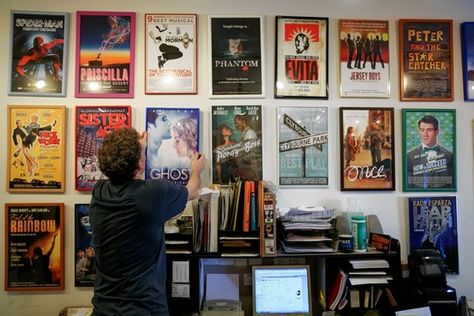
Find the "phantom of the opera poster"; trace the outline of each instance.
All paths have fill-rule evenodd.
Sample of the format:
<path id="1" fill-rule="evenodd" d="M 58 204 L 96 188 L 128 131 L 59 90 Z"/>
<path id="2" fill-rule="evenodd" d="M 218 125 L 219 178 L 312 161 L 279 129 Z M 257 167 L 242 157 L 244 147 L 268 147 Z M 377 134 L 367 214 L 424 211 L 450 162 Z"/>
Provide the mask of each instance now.
<path id="1" fill-rule="evenodd" d="M 191 169 L 191 161 L 194 154 L 199 152 L 200 111 L 199 108 L 156 108 L 148 107 L 146 110 L 146 129 L 148 132 L 148 143 L 146 155 L 146 160 L 145 179 L 164 179 L 181 184 L 187 184 L 190 177 Z"/>
<path id="2" fill-rule="evenodd" d="M 262 29 L 262 17 L 209 17 L 211 47 L 210 48 L 211 68 L 210 78 L 211 76 L 210 91 L 211 97 L 264 97 L 264 85 L 263 81 L 264 67 Z"/>
<path id="3" fill-rule="evenodd" d="M 459 273 L 458 244 L 457 217 L 457 212 L 456 197 L 451 196 L 445 197 L 416 197 L 408 199 L 409 219 L 409 245 L 411 254 L 417 249 L 435 249 L 439 251 L 447 266 L 447 272 L 452 273 Z"/>
<path id="4" fill-rule="evenodd" d="M 292 17 L 276 16 L 276 62 L 275 97 L 289 97 L 328 98 L 328 48 L 327 44 L 328 30 L 328 18 Z"/>
<path id="5" fill-rule="evenodd" d="M 311 185 L 324 186 L 328 185 L 328 111 L 326 107 L 302 107 L 288 106 L 279 108 L 278 116 L 279 138 L 279 185 Z"/>
<path id="6" fill-rule="evenodd" d="M 102 145 L 103 139 L 106 134 L 123 127 L 131 127 L 131 106 L 76 106 L 76 133 L 75 146 L 76 160 L 75 189 L 81 191 L 91 191 L 98 180 L 106 179 L 106 176 L 100 171 L 97 154 L 98 150 Z"/>
<path id="7" fill-rule="evenodd" d="M 227 184 L 241 180 L 262 180 L 262 173 L 263 168 L 262 163 L 262 115 L 261 106 L 257 105 L 223 105 L 221 106 L 212 106 L 212 175 L 213 183 Z"/>
<path id="8" fill-rule="evenodd" d="M 11 11 L 11 44 L 9 76 L 10 83 L 9 90 L 9 95 L 66 96 L 66 90 L 69 23 L 69 14 L 66 13 Z"/>
<path id="9" fill-rule="evenodd" d="M 382 98 L 388 98 L 390 94 L 390 75 L 389 70 L 390 66 L 389 51 L 389 25 L 388 21 L 367 20 L 339 20 L 340 70 L 340 93 L 341 97 Z"/>
<path id="10" fill-rule="evenodd" d="M 35 204 L 29 203 L 5 204 L 6 254 L 6 276 L 5 289 L 17 291 L 26 290 L 64 290 L 64 222 L 63 213 L 64 205 L 60 203 L 55 204 L 51 203 Z"/>
<path id="11" fill-rule="evenodd" d="M 75 91 L 75 97 L 94 98 L 104 97 L 117 98 L 132 98 L 134 94 L 134 63 L 135 29 L 135 12 L 88 12 L 78 11 L 76 16 L 77 22 L 76 58 Z"/>

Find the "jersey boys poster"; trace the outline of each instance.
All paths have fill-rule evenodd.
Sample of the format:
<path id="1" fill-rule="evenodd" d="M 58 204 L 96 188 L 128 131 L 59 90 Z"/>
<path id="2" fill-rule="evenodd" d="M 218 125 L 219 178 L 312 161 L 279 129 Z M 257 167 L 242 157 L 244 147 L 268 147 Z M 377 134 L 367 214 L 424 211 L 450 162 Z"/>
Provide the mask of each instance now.
<path id="1" fill-rule="evenodd" d="M 328 71 L 327 59 L 328 49 L 327 45 L 328 29 L 328 18 L 322 18 L 288 17 L 276 16 L 276 74 L 275 97 L 316 97 L 327 98 L 327 82 Z"/>
<path id="2" fill-rule="evenodd" d="M 92 231 L 89 219 L 89 212 L 90 204 L 75 204 L 75 260 L 74 258 L 75 284 L 76 287 L 89 286 L 93 286 L 96 277 L 95 258 L 95 249 L 92 244 Z"/>
<path id="3" fill-rule="evenodd" d="M 65 140 L 66 110 L 65 106 L 23 106 L 9 105 L 8 110 L 8 192 L 64 192 L 65 186 Z"/>
<path id="4" fill-rule="evenodd" d="M 42 204 L 9 204 L 5 204 L 6 242 L 6 263 L 5 290 L 59 290 L 64 289 L 64 242 L 63 213 L 64 205 L 48 203 Z"/>
<path id="5" fill-rule="evenodd" d="M 76 62 L 76 74 L 75 93 L 76 97 L 106 97 L 133 98 L 134 70 L 135 21 L 135 13 L 131 12 L 86 12 L 78 11 L 76 17 L 77 21 Z"/>
<path id="6" fill-rule="evenodd" d="M 280 107 L 278 112 L 279 140 L 279 185 L 328 185 L 328 112 L 326 107 L 295 107 Z"/>
<path id="7" fill-rule="evenodd" d="M 421 109 L 403 109 L 402 112 L 403 153 L 404 179 L 403 191 L 456 191 L 456 114 L 455 110 Z"/>
<path id="8" fill-rule="evenodd" d="M 145 89 L 145 93 L 150 94 L 164 94 L 169 93 L 192 94 L 197 92 L 197 34 L 196 29 L 197 19 L 197 15 L 193 14 L 181 14 L 177 15 L 165 14 L 145 14 L 146 49 L 145 60 L 146 58 Z"/>
<path id="9" fill-rule="evenodd" d="M 352 108 L 340 107 L 340 138 L 341 186 L 341 190 L 395 190 L 394 117 L 394 108 Z"/>
<path id="10" fill-rule="evenodd" d="M 409 228 L 410 238 L 409 242 L 411 254 L 417 249 L 435 249 L 439 251 L 447 266 L 447 272 L 454 273 L 459 273 L 458 254 L 457 210 L 456 201 L 456 197 L 452 196 L 446 197 L 416 197 L 408 199 L 409 219 Z"/>
<path id="11" fill-rule="evenodd" d="M 90 191 L 98 180 L 107 178 L 102 173 L 99 168 L 97 153 L 102 144 L 104 136 L 108 133 L 123 127 L 131 127 L 131 106 L 76 106 L 76 153 L 75 190 Z"/>
<path id="12" fill-rule="evenodd" d="M 340 89 L 341 97 L 357 97 L 388 98 L 390 93 L 389 86 L 390 79 L 389 68 L 390 63 L 389 56 L 389 30 L 388 21 L 366 20 L 339 20 L 339 27 L 340 59 Z"/>
<path id="13" fill-rule="evenodd" d="M 453 72 L 452 39 L 452 20 L 400 20 L 399 25 L 400 47 L 400 75 L 401 101 L 452 101 L 454 97 L 453 92 Z"/>
<path id="14" fill-rule="evenodd" d="M 210 32 L 211 45 L 209 54 L 211 58 L 211 75 L 210 94 L 215 97 L 228 95 L 233 96 L 256 97 L 264 95 L 263 73 L 263 58 L 262 17 L 209 17 Z"/>
<path id="15" fill-rule="evenodd" d="M 69 14 L 65 13 L 11 11 L 11 46 L 9 76 L 10 82 L 9 91 L 10 95 L 32 95 L 55 96 L 66 96 L 67 63 L 69 24 Z"/>
<path id="16" fill-rule="evenodd" d="M 146 129 L 148 133 L 148 143 L 146 155 L 146 160 L 145 179 L 163 179 L 172 181 L 181 184 L 187 184 L 191 173 L 191 161 L 194 154 L 199 152 L 200 111 L 199 108 L 156 108 L 148 107 L 146 110 Z"/>
<path id="17" fill-rule="evenodd" d="M 213 183 L 229 184 L 238 180 L 262 180 L 262 113 L 260 105 L 235 106 L 231 105 L 223 105 L 221 106 L 212 106 L 212 177 Z"/>

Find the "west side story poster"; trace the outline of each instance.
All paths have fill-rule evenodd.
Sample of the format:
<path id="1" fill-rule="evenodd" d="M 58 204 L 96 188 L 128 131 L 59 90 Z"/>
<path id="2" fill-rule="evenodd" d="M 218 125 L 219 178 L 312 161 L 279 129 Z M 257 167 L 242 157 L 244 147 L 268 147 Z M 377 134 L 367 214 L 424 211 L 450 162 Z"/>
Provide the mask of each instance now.
<path id="1" fill-rule="evenodd" d="M 328 112 L 326 107 L 280 107 L 278 112 L 279 140 L 279 185 L 328 185 Z"/>
<path id="2" fill-rule="evenodd" d="M 449 101 L 453 100 L 452 32 L 452 20 L 400 20 L 400 30 L 399 30 L 401 50 L 400 51 L 400 63 L 401 69 L 400 84 L 402 89 L 401 100 L 407 101 L 421 99 L 429 99 L 439 101 Z"/>
<path id="3" fill-rule="evenodd" d="M 447 272 L 452 273 L 459 273 L 457 215 L 457 210 L 456 197 L 452 196 L 446 197 L 417 197 L 408 199 L 410 238 L 409 242 L 411 254 L 416 249 L 435 249 L 439 251 L 447 266 Z"/>
<path id="4" fill-rule="evenodd" d="M 131 127 L 131 106 L 76 106 L 76 174 L 75 189 L 81 191 L 91 191 L 97 181 L 107 177 L 100 171 L 97 154 L 98 150 L 102 145 L 103 139 L 106 134 L 123 127 Z"/>
<path id="5" fill-rule="evenodd" d="M 23 290 L 35 288 L 41 290 L 58 290 L 64 288 L 64 258 L 62 252 L 64 248 L 63 242 L 64 238 L 63 223 L 63 204 L 6 204 L 6 227 L 7 233 L 6 256 L 6 289 L 13 290 Z"/>
<path id="6" fill-rule="evenodd" d="M 145 93 L 150 94 L 179 93 L 193 94 L 197 92 L 197 34 L 196 29 L 197 19 L 197 15 L 193 14 L 174 15 L 164 14 L 145 14 L 146 50 L 146 56 Z"/>
<path id="7" fill-rule="evenodd" d="M 241 180 L 262 180 L 262 113 L 260 105 L 224 105 L 220 106 L 212 106 L 212 148 L 213 152 L 212 157 L 212 177 L 213 183 L 227 184 Z"/>
<path id="8" fill-rule="evenodd" d="M 339 20 L 339 27 L 340 59 L 340 89 L 341 97 L 359 97 L 382 98 L 388 98 L 390 93 L 390 80 L 389 68 L 390 64 L 389 55 L 389 30 L 388 21 L 366 20 Z"/>
<path id="9" fill-rule="evenodd" d="M 263 58 L 262 21 L 261 17 L 210 17 L 211 61 L 211 95 L 216 97 L 229 95 L 252 96 L 263 96 Z"/>
<path id="10" fill-rule="evenodd" d="M 90 204 L 75 204 L 75 260 L 74 258 L 75 284 L 76 287 L 89 286 L 93 286 L 96 277 L 95 258 L 95 248 L 92 243 L 92 229 L 89 220 L 89 212 Z"/>
<path id="11" fill-rule="evenodd" d="M 277 17 L 276 24 L 277 31 L 276 58 L 276 78 L 275 97 L 316 97 L 327 98 L 327 60 L 328 56 L 327 37 L 328 33 L 327 18 L 280 17 Z"/>
<path id="12" fill-rule="evenodd" d="M 199 151 L 200 112 L 199 108 L 156 108 L 148 107 L 146 110 L 146 129 L 148 133 L 148 143 L 146 155 L 146 160 L 145 179 L 166 179 L 181 184 L 187 184 L 191 171 L 191 162 L 193 155 Z"/>
<path id="13" fill-rule="evenodd" d="M 65 192 L 65 145 L 66 108 L 62 106 L 25 106 L 9 105 L 8 110 L 8 191 L 13 192 Z"/>
<path id="14" fill-rule="evenodd" d="M 105 12 L 86 12 L 78 11 L 77 16 L 77 22 L 76 73 L 76 97 L 133 97 L 134 59 L 135 27 L 135 13 Z"/>
<path id="15" fill-rule="evenodd" d="M 67 55 L 69 23 L 69 15 L 65 13 L 34 12 L 12 11 L 11 16 L 11 40 L 10 83 L 9 92 L 13 95 L 66 95 L 67 62 Z"/>

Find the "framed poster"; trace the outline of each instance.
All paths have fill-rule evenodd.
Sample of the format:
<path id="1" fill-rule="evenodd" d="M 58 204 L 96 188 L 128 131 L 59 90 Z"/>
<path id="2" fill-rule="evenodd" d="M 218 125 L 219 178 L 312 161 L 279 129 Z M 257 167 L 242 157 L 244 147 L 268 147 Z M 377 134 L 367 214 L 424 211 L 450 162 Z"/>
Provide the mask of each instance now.
<path id="1" fill-rule="evenodd" d="M 75 256 L 74 260 L 75 282 L 75 287 L 80 287 L 93 286 L 96 277 L 95 256 L 95 248 L 92 243 L 92 229 L 89 220 L 89 212 L 90 204 L 75 204 Z"/>
<path id="2" fill-rule="evenodd" d="M 213 16 L 209 16 L 209 35 L 210 43 L 209 47 L 210 65 L 210 97 L 230 97 L 234 98 L 239 97 L 265 97 L 264 71 L 263 22 L 261 16 L 225 16 L 221 17 Z"/>
<path id="3" fill-rule="evenodd" d="M 389 25 L 388 21 L 371 20 L 355 20 L 339 19 L 340 77 L 340 93 L 341 97 L 382 98 L 388 98 L 390 95 L 390 75 L 389 70 L 390 66 L 389 49 Z"/>
<path id="4" fill-rule="evenodd" d="M 146 67 L 145 72 L 145 94 L 197 94 L 197 14 L 145 14 L 145 63 Z"/>
<path id="5" fill-rule="evenodd" d="M 199 152 L 200 114 L 200 108 L 178 108 L 146 107 L 146 129 L 148 132 L 148 143 L 146 157 L 145 179 L 164 179 L 186 185 L 190 177 L 191 171 L 191 161 L 194 154 Z"/>
<path id="6" fill-rule="evenodd" d="M 211 110 L 212 132 L 212 183 L 225 184 L 233 183 L 239 180 L 263 180 L 262 149 L 262 111 L 260 105 L 214 105 Z"/>
<path id="7" fill-rule="evenodd" d="M 327 43 L 328 33 L 328 18 L 276 16 L 275 21 L 276 36 L 275 47 L 275 97 L 294 97 L 322 98 L 328 99 L 328 47 Z"/>
<path id="8" fill-rule="evenodd" d="M 435 249 L 439 251 L 447 267 L 447 273 L 459 273 L 458 244 L 457 219 L 457 205 L 455 196 L 446 196 L 442 197 L 418 197 L 408 198 L 409 240 L 410 252 L 412 255 L 415 249 Z"/>
<path id="9" fill-rule="evenodd" d="M 75 135 L 75 160 L 76 164 L 75 173 L 75 189 L 79 191 L 91 191 L 98 180 L 106 179 L 106 176 L 100 171 L 97 154 L 100 147 L 106 134 L 120 128 L 127 127 L 131 127 L 131 106 L 76 106 Z"/>
<path id="10" fill-rule="evenodd" d="M 282 106 L 278 108 L 278 137 L 279 141 L 278 148 L 279 184 L 295 186 L 300 185 L 328 186 L 328 111 L 327 107 L 318 107 Z"/>
<path id="11" fill-rule="evenodd" d="M 462 57 L 463 77 L 464 101 L 474 101 L 474 22 L 465 22 L 461 24 L 461 37 Z"/>
<path id="12" fill-rule="evenodd" d="M 69 21 L 69 13 L 15 11 L 11 11 L 10 57 L 8 95 L 39 96 L 66 96 L 66 91 Z"/>
<path id="13" fill-rule="evenodd" d="M 8 124 L 7 128 L 8 142 L 8 163 L 7 192 L 34 192 L 38 193 L 53 192 L 65 192 L 65 148 L 66 106 L 50 106 L 8 105 Z"/>
<path id="14" fill-rule="evenodd" d="M 362 108 L 353 107 L 349 108 L 345 107 L 340 107 L 340 137 L 341 191 L 373 191 L 378 190 L 391 191 L 395 190 L 395 151 L 394 146 L 395 142 L 394 135 L 394 112 L 393 108 L 361 107 Z"/>
<path id="15" fill-rule="evenodd" d="M 454 100 L 453 81 L 452 20 L 437 20 L 403 19 L 399 21 L 400 67 L 400 97 L 401 101 L 450 101 Z"/>
<path id="16" fill-rule="evenodd" d="M 456 114 L 455 110 L 442 109 L 402 109 L 403 159 L 403 191 L 456 191 Z"/>
<path id="17" fill-rule="evenodd" d="M 134 98 L 134 60 L 135 38 L 135 12 L 122 12 L 78 11 L 76 15 L 76 32 L 77 36 L 76 47 L 75 96 L 79 98 Z"/>
<path id="18" fill-rule="evenodd" d="M 64 203 L 20 203 L 14 204 L 6 203 L 5 209 L 5 291 L 56 291 L 64 289 L 64 211 Z"/>

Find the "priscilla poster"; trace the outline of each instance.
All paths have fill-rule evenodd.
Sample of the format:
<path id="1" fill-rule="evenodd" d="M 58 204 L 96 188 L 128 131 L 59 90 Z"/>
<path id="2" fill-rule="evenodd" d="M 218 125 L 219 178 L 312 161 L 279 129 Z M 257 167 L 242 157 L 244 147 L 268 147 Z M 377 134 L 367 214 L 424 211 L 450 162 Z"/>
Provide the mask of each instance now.
<path id="1" fill-rule="evenodd" d="M 264 96 L 263 69 L 264 62 L 263 58 L 262 17 L 209 17 L 211 47 L 209 54 L 211 58 L 211 74 L 210 95 L 213 97 L 223 97 L 227 96 L 236 97 L 240 96 L 245 97 L 260 97 Z"/>
<path id="2" fill-rule="evenodd" d="M 389 68 L 390 64 L 389 53 L 389 30 L 388 21 L 366 20 L 339 20 L 340 65 L 340 89 L 341 97 L 385 98 L 389 97 L 390 91 L 389 78 L 390 80 Z"/>
<path id="3" fill-rule="evenodd" d="M 416 197 L 408 199 L 409 217 L 409 226 L 410 238 L 409 242 L 410 248 L 410 253 L 417 249 L 435 249 L 439 251 L 447 266 L 447 272 L 454 273 L 459 273 L 457 218 L 457 214 L 456 197 L 451 196 L 445 197 Z"/>
<path id="4" fill-rule="evenodd" d="M 148 143 L 146 155 L 146 160 L 145 179 L 164 179 L 185 185 L 189 181 L 191 170 L 191 162 L 193 155 L 199 151 L 200 112 L 199 108 L 152 108 L 150 107 L 146 109 L 146 129 L 148 133 Z"/>
<path id="5" fill-rule="evenodd" d="M 63 203 L 54 204 L 50 203 L 36 204 L 26 203 L 22 204 L 5 204 L 6 254 L 6 263 L 5 290 L 64 290 L 64 224 L 63 211 L 64 207 Z"/>
<path id="6" fill-rule="evenodd" d="M 134 72 L 135 19 L 135 12 L 88 12 L 78 11 L 76 17 L 77 21 L 76 62 L 76 70 L 75 97 L 90 97 L 94 98 L 101 97 L 133 98 Z"/>
<path id="7" fill-rule="evenodd" d="M 328 48 L 327 44 L 328 30 L 328 18 L 292 17 L 276 16 L 276 70 L 275 97 L 302 97 L 327 98 L 328 72 Z"/>
<path id="8" fill-rule="evenodd" d="M 31 95 L 54 96 L 66 96 L 67 65 L 69 24 L 69 13 L 11 11 L 11 55 L 9 76 L 10 82 L 9 95 Z"/>
<path id="9" fill-rule="evenodd" d="M 97 154 L 98 150 L 102 145 L 103 139 L 106 134 L 123 127 L 131 127 L 131 106 L 76 106 L 76 150 L 75 189 L 81 191 L 91 191 L 98 180 L 104 179 L 107 177 L 100 171 Z"/>
<path id="10" fill-rule="evenodd" d="M 260 105 L 249 105 L 245 106 L 241 105 L 223 105 L 221 106 L 212 106 L 212 147 L 213 151 L 212 158 L 212 175 L 213 183 L 227 184 L 241 180 L 262 180 L 262 114 Z"/>
<path id="11" fill-rule="evenodd" d="M 280 107 L 278 112 L 279 140 L 279 185 L 313 185 L 324 186 L 328 185 L 328 112 L 327 107 Z"/>

